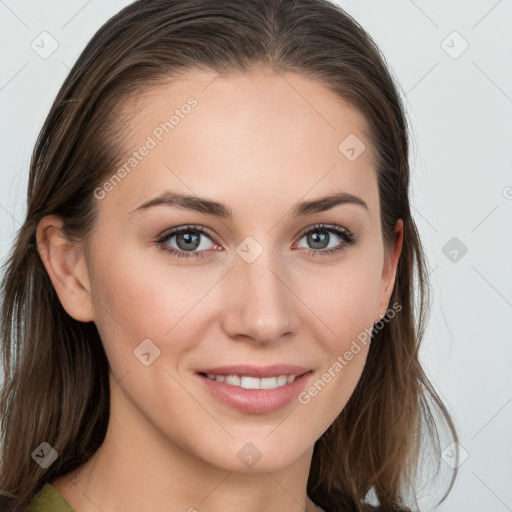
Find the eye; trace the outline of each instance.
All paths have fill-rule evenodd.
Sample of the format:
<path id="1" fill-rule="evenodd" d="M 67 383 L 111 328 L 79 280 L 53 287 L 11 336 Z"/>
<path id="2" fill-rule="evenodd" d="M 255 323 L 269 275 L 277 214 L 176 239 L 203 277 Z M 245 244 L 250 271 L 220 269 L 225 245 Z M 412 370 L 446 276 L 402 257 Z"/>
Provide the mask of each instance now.
<path id="1" fill-rule="evenodd" d="M 214 235 L 208 230 L 201 226 L 189 225 L 175 228 L 167 232 L 156 241 L 159 248 L 177 258 L 186 257 L 202 257 L 209 256 L 212 251 L 220 250 L 220 246 L 212 241 Z M 308 256 L 327 255 L 336 253 L 357 242 L 355 235 L 340 226 L 321 224 L 311 228 L 304 233 L 299 241 L 306 237 L 306 242 L 313 247 L 307 252 Z M 343 241 L 333 245 L 329 246 L 333 234 Z"/>
<path id="2" fill-rule="evenodd" d="M 356 239 L 355 235 L 340 226 L 321 224 L 311 228 L 302 235 L 301 240 L 306 237 L 306 241 L 314 250 L 309 249 L 308 254 L 310 256 L 315 256 L 319 255 L 323 256 L 336 253 L 355 243 Z M 332 238 L 332 233 L 343 241 L 333 245 L 329 246 Z"/>
<path id="3" fill-rule="evenodd" d="M 210 240 L 213 236 L 203 226 L 184 226 L 173 229 L 165 234 L 157 241 L 157 245 L 166 252 L 171 254 L 176 257 L 201 257 L 206 256 L 210 248 L 218 246 Z M 169 243 L 174 238 L 176 247 L 170 246 Z M 204 241 L 209 238 L 210 244 Z"/>

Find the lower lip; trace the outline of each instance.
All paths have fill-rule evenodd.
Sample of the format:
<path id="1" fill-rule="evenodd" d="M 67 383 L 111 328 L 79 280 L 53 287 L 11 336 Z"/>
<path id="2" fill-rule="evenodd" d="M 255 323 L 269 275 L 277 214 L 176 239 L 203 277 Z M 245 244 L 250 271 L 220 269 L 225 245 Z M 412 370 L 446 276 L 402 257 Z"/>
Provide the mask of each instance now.
<path id="1" fill-rule="evenodd" d="M 297 397 L 305 385 L 306 380 L 311 376 L 312 370 L 296 378 L 293 382 L 273 389 L 247 389 L 210 379 L 203 375 L 197 374 L 207 388 L 219 401 L 243 412 L 257 414 L 269 413 L 277 410 L 289 404 L 293 399 Z"/>

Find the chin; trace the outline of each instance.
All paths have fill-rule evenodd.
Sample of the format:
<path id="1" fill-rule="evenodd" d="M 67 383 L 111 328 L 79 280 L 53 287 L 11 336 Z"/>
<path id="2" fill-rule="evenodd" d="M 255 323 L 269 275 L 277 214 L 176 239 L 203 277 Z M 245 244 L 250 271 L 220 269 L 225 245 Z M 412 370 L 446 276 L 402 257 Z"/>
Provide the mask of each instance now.
<path id="1" fill-rule="evenodd" d="M 298 440 L 285 446 L 281 438 L 276 435 L 275 439 L 271 443 L 265 436 L 268 434 L 263 434 L 259 437 L 254 437 L 251 442 L 245 436 L 243 440 L 236 439 L 232 439 L 231 446 L 224 444 L 224 451 L 216 457 L 210 452 L 209 462 L 214 465 L 227 471 L 242 473 L 251 473 L 274 472 L 287 468 L 303 456 L 305 451 L 304 444 L 300 444 Z M 311 451 L 313 446 L 311 442 Z"/>

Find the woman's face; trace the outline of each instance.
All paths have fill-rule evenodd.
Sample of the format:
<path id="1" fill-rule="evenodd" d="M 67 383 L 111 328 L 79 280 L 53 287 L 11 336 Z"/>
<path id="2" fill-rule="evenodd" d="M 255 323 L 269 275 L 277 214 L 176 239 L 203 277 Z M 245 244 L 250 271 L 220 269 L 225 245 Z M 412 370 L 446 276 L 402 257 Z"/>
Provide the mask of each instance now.
<path id="1" fill-rule="evenodd" d="M 143 425 L 146 432 L 157 432 L 163 446 L 173 446 L 197 458 L 230 471 L 274 471 L 312 453 L 312 446 L 346 405 L 362 373 L 370 343 L 361 341 L 388 306 L 401 244 L 401 235 L 386 260 L 381 232 L 378 189 L 364 117 L 323 86 L 293 73 L 281 75 L 259 71 L 222 78 L 202 72 L 187 73 L 178 81 L 151 90 L 120 119 L 127 124 L 127 141 L 122 163 L 95 191 L 99 216 L 83 254 L 93 317 L 101 336 L 112 370 L 113 415 L 126 425 Z M 348 200 L 317 202 L 320 198 L 349 193 Z M 190 226 L 179 235 L 169 231 Z M 218 379 L 207 378 L 204 373 L 219 375 Z"/>

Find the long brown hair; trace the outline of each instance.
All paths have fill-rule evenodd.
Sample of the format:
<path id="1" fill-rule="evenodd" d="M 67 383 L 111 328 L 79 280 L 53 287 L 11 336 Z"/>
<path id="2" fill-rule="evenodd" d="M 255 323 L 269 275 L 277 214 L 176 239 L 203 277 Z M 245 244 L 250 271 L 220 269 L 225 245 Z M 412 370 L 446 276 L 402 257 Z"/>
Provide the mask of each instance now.
<path id="1" fill-rule="evenodd" d="M 457 434 L 449 414 L 424 372 L 417 357 L 431 301 L 425 257 L 409 204 L 408 127 L 400 94 L 378 48 L 363 28 L 339 7 L 325 0 L 138 0 L 122 10 L 101 27 L 83 51 L 57 95 L 37 141 L 31 161 L 27 200 L 27 214 L 3 269 L 1 327 L 4 380 L 0 399 L 1 429 L 0 505 L 4 511 L 21 512 L 42 485 L 77 468 L 91 457 L 104 440 L 109 417 L 108 362 L 95 324 L 76 321 L 64 311 L 39 255 L 36 242 L 36 228 L 41 218 L 52 213 L 64 219 L 64 232 L 72 239 L 84 238 L 91 231 L 98 208 L 94 192 L 119 165 L 125 128 L 118 116 L 123 101 L 162 81 L 169 81 L 183 70 L 204 69 L 225 76 L 261 65 L 278 73 L 292 71 L 319 82 L 360 111 L 369 123 L 380 197 L 382 233 L 386 248 L 393 242 L 396 220 L 404 219 L 404 240 L 390 303 L 401 304 L 401 312 L 374 332 L 364 371 L 347 405 L 315 445 L 307 489 L 310 498 L 327 511 L 363 509 L 361 503 L 371 490 L 384 510 L 407 509 L 408 488 L 414 488 L 420 470 L 420 446 L 430 446 L 439 467 L 441 446 L 435 411 L 456 442 Z M 35 463 L 30 454 L 44 441 L 57 451 L 58 459 L 46 469 Z M 452 489 L 456 474 L 455 470 L 445 495 Z"/>

